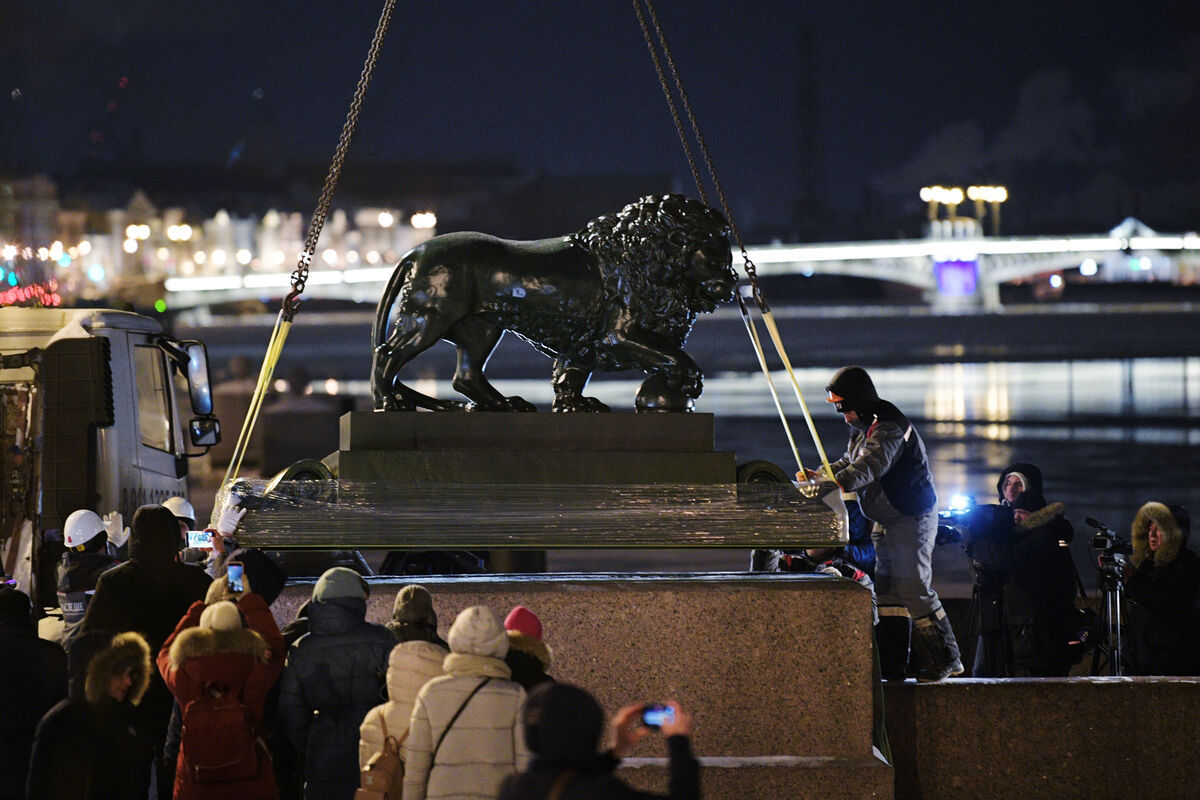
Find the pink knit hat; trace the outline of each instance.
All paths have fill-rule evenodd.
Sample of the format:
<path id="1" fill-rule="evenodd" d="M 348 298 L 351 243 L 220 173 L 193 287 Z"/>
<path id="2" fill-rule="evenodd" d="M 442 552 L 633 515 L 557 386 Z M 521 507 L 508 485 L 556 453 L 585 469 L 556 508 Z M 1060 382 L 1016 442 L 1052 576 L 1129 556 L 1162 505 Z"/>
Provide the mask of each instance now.
<path id="1" fill-rule="evenodd" d="M 511 610 L 504 621 L 504 628 L 508 631 L 520 634 L 540 641 L 542 637 L 542 625 L 538 617 L 531 611 L 522 605 L 518 605 Z"/>

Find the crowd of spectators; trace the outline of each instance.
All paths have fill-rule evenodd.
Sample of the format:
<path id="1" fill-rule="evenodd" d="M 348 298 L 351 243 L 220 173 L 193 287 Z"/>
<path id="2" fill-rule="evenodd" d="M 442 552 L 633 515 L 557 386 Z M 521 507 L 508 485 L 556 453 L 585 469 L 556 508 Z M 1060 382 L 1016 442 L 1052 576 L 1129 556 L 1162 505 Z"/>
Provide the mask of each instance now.
<path id="1" fill-rule="evenodd" d="M 368 582 L 345 566 L 326 569 L 293 620 L 280 629 L 270 608 L 287 581 L 281 567 L 262 551 L 237 547 L 233 534 L 243 511 L 225 509 L 211 533 L 212 551 L 188 547 L 187 532 L 195 523 L 191 505 L 176 497 L 170 504 L 141 506 L 126 530 L 117 516 L 77 515 L 59 576 L 60 595 L 71 604 L 72 626 L 41 627 L 29 596 L 7 585 L 0 589 L 0 692 L 6 713 L 0 721 L 0 798 L 151 798 L 246 800 L 386 798 L 475 798 L 524 797 L 549 774 L 561 798 L 592 797 L 596 786 L 624 786 L 611 772 L 634 743 L 650 733 L 633 705 L 614 716 L 613 748 L 599 753 L 599 707 L 585 690 L 551 678 L 551 651 L 536 612 L 518 604 L 501 620 L 486 605 L 463 608 L 442 639 L 431 593 L 416 583 L 399 589 L 386 625 L 367 620 Z M 670 720 L 660 725 L 672 756 L 671 798 L 699 798 L 698 766 L 690 751 L 691 718 L 673 701 Z M 404 764 L 403 778 L 379 795 L 366 788 L 373 764 L 390 748 Z M 564 738 L 578 704 L 596 709 L 597 721 Z M 563 693 L 543 696 L 543 706 L 528 701 L 546 686 Z M 624 797 L 654 797 L 625 788 Z"/>

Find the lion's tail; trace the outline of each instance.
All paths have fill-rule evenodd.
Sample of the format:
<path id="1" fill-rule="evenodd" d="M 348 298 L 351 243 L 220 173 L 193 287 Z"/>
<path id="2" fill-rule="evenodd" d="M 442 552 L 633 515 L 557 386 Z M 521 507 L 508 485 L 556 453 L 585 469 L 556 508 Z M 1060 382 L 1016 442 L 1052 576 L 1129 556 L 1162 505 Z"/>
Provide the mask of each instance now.
<path id="1" fill-rule="evenodd" d="M 384 291 L 377 305 L 375 317 L 372 329 L 372 344 L 373 350 L 377 350 L 383 346 L 387 338 L 389 317 L 391 310 L 401 291 L 415 262 L 410 256 L 406 256 L 397 265 L 389 279 Z"/>

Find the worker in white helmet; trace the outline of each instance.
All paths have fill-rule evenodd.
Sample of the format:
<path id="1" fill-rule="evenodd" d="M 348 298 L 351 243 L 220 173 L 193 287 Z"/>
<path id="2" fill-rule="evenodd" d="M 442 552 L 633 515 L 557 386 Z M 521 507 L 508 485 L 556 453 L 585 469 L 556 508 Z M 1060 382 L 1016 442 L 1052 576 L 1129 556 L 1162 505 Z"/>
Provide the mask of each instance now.
<path id="1" fill-rule="evenodd" d="M 182 542 L 179 560 L 184 563 L 203 566 L 205 570 L 211 574 L 215 574 L 217 565 L 225 553 L 224 538 L 233 536 L 240 521 L 247 511 L 239 507 L 240 499 L 237 495 L 230 495 L 229 500 L 223 508 L 215 528 L 208 528 L 204 530 L 207 535 L 204 546 L 194 546 L 189 540 L 189 533 L 196 528 L 196 516 L 193 506 L 185 498 L 177 496 L 168 499 L 161 504 L 174 514 L 180 526 Z"/>
<path id="2" fill-rule="evenodd" d="M 94 593 L 100 575 L 121 562 L 108 553 L 110 526 L 105 524 L 111 517 L 117 527 L 121 527 L 120 513 L 114 512 L 103 519 L 93 511 L 81 508 L 68 516 L 63 528 L 64 542 L 67 549 L 57 570 L 57 596 L 63 615 L 63 628 L 62 641 L 65 647 L 75 637 Z M 128 529 L 124 528 L 124 536 L 128 538 Z"/>

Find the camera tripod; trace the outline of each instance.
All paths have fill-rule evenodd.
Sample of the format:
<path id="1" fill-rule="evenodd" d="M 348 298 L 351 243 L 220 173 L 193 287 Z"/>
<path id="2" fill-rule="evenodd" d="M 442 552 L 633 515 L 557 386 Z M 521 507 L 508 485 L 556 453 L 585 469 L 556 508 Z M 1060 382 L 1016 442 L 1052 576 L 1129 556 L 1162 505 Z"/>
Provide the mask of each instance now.
<path id="1" fill-rule="evenodd" d="M 1093 654 L 1090 675 L 1097 676 L 1104 674 L 1120 677 L 1123 673 L 1122 650 L 1122 627 L 1123 581 L 1121 560 L 1107 553 L 1100 555 L 1100 584 L 1103 596 L 1100 625 L 1096 633 L 1098 637 Z"/>

